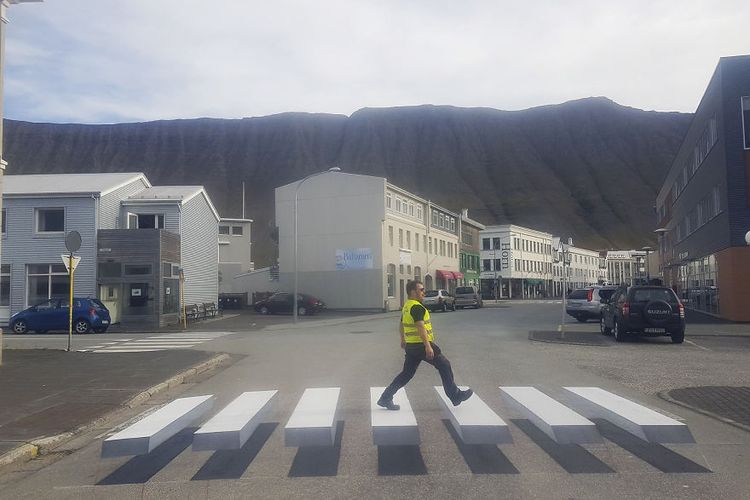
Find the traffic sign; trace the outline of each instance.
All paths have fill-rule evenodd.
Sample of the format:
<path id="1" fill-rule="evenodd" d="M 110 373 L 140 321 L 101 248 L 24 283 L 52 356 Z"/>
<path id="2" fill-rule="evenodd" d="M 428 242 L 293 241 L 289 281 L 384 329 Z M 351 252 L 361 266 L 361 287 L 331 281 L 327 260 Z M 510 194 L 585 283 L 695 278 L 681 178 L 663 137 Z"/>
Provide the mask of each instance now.
<path id="1" fill-rule="evenodd" d="M 70 261 L 70 255 L 63 254 L 62 253 L 61 258 L 65 266 L 67 271 L 70 272 L 70 267 L 69 269 Z M 81 260 L 81 256 L 73 256 L 72 261 L 73 269 L 74 271 Z"/>
<path id="2" fill-rule="evenodd" d="M 69 252 L 75 252 L 79 250 L 82 242 L 81 236 L 78 231 L 70 231 L 66 236 L 65 241 L 66 247 Z"/>

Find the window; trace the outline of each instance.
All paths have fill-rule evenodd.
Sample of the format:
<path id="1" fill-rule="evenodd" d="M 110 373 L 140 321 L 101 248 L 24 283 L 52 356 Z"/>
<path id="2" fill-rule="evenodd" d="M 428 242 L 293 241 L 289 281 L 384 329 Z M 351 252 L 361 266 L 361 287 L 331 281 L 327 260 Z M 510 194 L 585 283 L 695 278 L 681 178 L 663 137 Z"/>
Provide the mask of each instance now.
<path id="1" fill-rule="evenodd" d="M 399 234 L 398 240 L 399 248 L 403 248 L 403 229 L 399 228 L 398 234 Z"/>
<path id="2" fill-rule="evenodd" d="M 127 276 L 131 276 L 150 275 L 152 271 L 150 265 L 124 265 L 124 274 Z"/>
<path id="3" fill-rule="evenodd" d="M 434 210 L 432 210 L 432 224 L 433 226 L 437 226 L 438 224 L 438 213 Z"/>
<path id="4" fill-rule="evenodd" d="M 228 235 L 230 234 L 230 230 L 229 226 L 224 225 L 220 225 L 218 231 L 219 234 L 222 235 Z"/>
<path id="5" fill-rule="evenodd" d="M 2 230 L 1 232 L 3 235 L 6 234 L 6 224 L 7 226 L 6 217 L 6 209 L 2 209 L 1 213 L 0 214 L 1 226 Z"/>
<path id="6" fill-rule="evenodd" d="M 451 217 L 450 222 L 451 227 L 451 231 L 454 232 L 456 231 L 456 222 L 455 218 Z"/>
<path id="7" fill-rule="evenodd" d="M 448 257 L 453 257 L 453 245 L 450 243 L 448 243 Z"/>
<path id="8" fill-rule="evenodd" d="M 491 271 L 491 260 L 489 259 L 483 259 L 482 264 L 483 262 L 483 271 Z"/>
<path id="9" fill-rule="evenodd" d="M 66 298 L 69 293 L 69 277 L 68 272 L 63 264 L 27 264 L 27 305 L 32 306 L 49 299 Z"/>
<path id="10" fill-rule="evenodd" d="M 65 229 L 64 218 L 65 220 L 65 212 L 63 208 L 46 208 L 44 209 L 37 209 L 37 219 L 36 232 L 41 233 L 62 233 Z"/>
<path id="11" fill-rule="evenodd" d="M 490 250 L 490 238 L 483 238 L 482 241 L 482 249 L 485 250 Z"/>
<path id="12" fill-rule="evenodd" d="M 9 263 L 4 265 L 0 266 L 0 307 L 6 306 L 6 307 L 10 305 L 10 267 Z"/>
<path id="13" fill-rule="evenodd" d="M 421 267 L 417 266 L 415 266 L 414 269 L 414 279 L 420 281 L 421 281 L 422 277 L 421 276 Z"/>
<path id="14" fill-rule="evenodd" d="M 420 250 L 420 238 L 418 233 L 415 233 L 415 239 L 414 237 L 415 246 L 415 250 L 418 251 Z"/>
<path id="15" fill-rule="evenodd" d="M 744 149 L 750 149 L 750 96 L 742 97 L 742 111 L 744 139 Z"/>
<path id="16" fill-rule="evenodd" d="M 402 211 L 401 210 L 401 200 L 397 197 L 395 201 L 395 210 L 398 212 Z"/>
<path id="17" fill-rule="evenodd" d="M 414 206 L 411 202 L 409 205 L 409 214 L 410 216 L 414 216 Z"/>
<path id="18" fill-rule="evenodd" d="M 99 278 L 119 278 L 122 274 L 122 268 L 121 263 L 117 262 L 102 262 L 98 264 L 98 274 L 97 272 Z"/>
<path id="19" fill-rule="evenodd" d="M 423 247 L 426 251 L 427 249 L 427 237 L 425 234 L 423 237 Z"/>
<path id="20" fill-rule="evenodd" d="M 501 259 L 494 259 L 494 266 L 495 270 L 501 270 L 502 268 L 502 266 Z"/>
<path id="21" fill-rule="evenodd" d="M 390 209 L 392 205 L 392 195 L 389 193 L 387 193 L 386 196 L 386 207 Z"/>
<path id="22" fill-rule="evenodd" d="M 438 215 L 439 219 L 439 226 L 440 228 L 444 228 L 445 226 L 445 218 L 444 214 L 441 213 Z"/>
<path id="23" fill-rule="evenodd" d="M 164 214 L 128 214 L 128 228 L 133 229 L 164 229 Z"/>
<path id="24" fill-rule="evenodd" d="M 423 220 L 423 217 L 422 210 L 421 206 L 417 206 L 416 211 L 416 217 L 421 220 Z"/>
<path id="25" fill-rule="evenodd" d="M 412 271 L 412 267 L 411 265 L 407 265 L 406 268 L 406 274 L 411 275 Z"/>
<path id="26" fill-rule="evenodd" d="M 232 229 L 232 235 L 235 236 L 242 236 L 243 234 L 243 227 L 241 226 L 232 226 L 231 231 Z"/>
<path id="27" fill-rule="evenodd" d="M 496 238 L 492 238 L 492 248 L 496 250 L 499 250 L 500 248 L 500 238 L 498 237 L 494 237 Z"/>
<path id="28" fill-rule="evenodd" d="M 399 266 L 399 274 L 404 274 L 404 266 L 405 265 L 401 264 Z"/>
<path id="29" fill-rule="evenodd" d="M 389 245 L 392 246 L 393 246 L 394 242 L 393 226 L 388 226 L 388 233 Z"/>
<path id="30" fill-rule="evenodd" d="M 462 233 L 462 240 L 463 244 L 468 245 L 473 245 L 473 235 L 467 231 Z"/>
<path id="31" fill-rule="evenodd" d="M 406 233 L 406 247 L 407 249 L 411 249 L 411 232 L 407 230 Z M 407 273 L 410 274 L 412 273 Z"/>
<path id="32" fill-rule="evenodd" d="M 402 211 L 404 214 L 408 214 L 408 204 L 407 200 L 403 200 L 402 203 Z"/>

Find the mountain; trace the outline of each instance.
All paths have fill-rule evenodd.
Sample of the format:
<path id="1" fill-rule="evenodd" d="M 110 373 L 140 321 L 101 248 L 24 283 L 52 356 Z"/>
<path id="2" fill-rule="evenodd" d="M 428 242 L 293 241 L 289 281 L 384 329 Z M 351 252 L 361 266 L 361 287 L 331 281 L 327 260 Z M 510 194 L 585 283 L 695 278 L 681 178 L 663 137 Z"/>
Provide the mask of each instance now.
<path id="1" fill-rule="evenodd" d="M 359 110 L 351 115 L 292 113 L 245 119 L 193 119 L 107 125 L 49 124 L 5 120 L 5 157 L 9 164 L 6 174 L 144 171 L 154 184 L 203 184 L 223 217 L 241 217 L 241 182 L 246 181 L 246 216 L 253 219 L 254 260 L 259 267 L 276 258 L 270 233 L 273 226 L 274 188 L 334 165 L 347 172 L 383 176 L 395 184 L 450 209 L 468 208 L 471 217 L 486 224 L 515 223 L 574 238 L 574 244 L 594 249 L 635 248 L 655 243 L 655 197 L 692 118 L 692 114 L 649 112 L 622 106 L 606 98 L 598 97 L 518 111 L 427 105 L 423 106 Z"/>

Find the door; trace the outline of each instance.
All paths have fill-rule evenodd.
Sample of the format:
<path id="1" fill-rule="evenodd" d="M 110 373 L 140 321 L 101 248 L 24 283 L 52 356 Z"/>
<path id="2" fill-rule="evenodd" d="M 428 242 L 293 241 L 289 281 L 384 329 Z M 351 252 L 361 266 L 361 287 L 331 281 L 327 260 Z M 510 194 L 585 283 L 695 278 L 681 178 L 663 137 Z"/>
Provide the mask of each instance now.
<path id="1" fill-rule="evenodd" d="M 269 311 L 273 313 L 277 313 L 292 312 L 293 307 L 292 300 L 292 294 L 286 293 L 279 293 L 272 296 L 268 301 L 268 306 Z"/>
<path id="2" fill-rule="evenodd" d="M 120 322 L 121 307 L 120 300 L 120 285 L 100 285 L 99 292 L 99 296 L 101 301 L 109 311 L 112 324 Z"/>

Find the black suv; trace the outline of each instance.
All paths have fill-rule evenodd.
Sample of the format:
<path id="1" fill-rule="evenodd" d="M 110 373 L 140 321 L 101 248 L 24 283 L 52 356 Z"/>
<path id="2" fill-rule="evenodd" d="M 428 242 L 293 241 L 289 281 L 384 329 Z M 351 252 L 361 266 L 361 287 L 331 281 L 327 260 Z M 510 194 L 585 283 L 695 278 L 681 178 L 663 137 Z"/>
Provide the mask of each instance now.
<path id="1" fill-rule="evenodd" d="M 684 342 L 685 324 L 685 312 L 684 307 L 672 289 L 666 287 L 652 286 L 632 286 L 627 288 L 620 288 L 607 300 L 603 300 L 602 316 L 600 322 L 601 333 L 606 335 L 613 333 L 616 341 L 621 342 L 630 334 L 649 335 L 670 335 L 673 343 L 680 343 Z"/>

